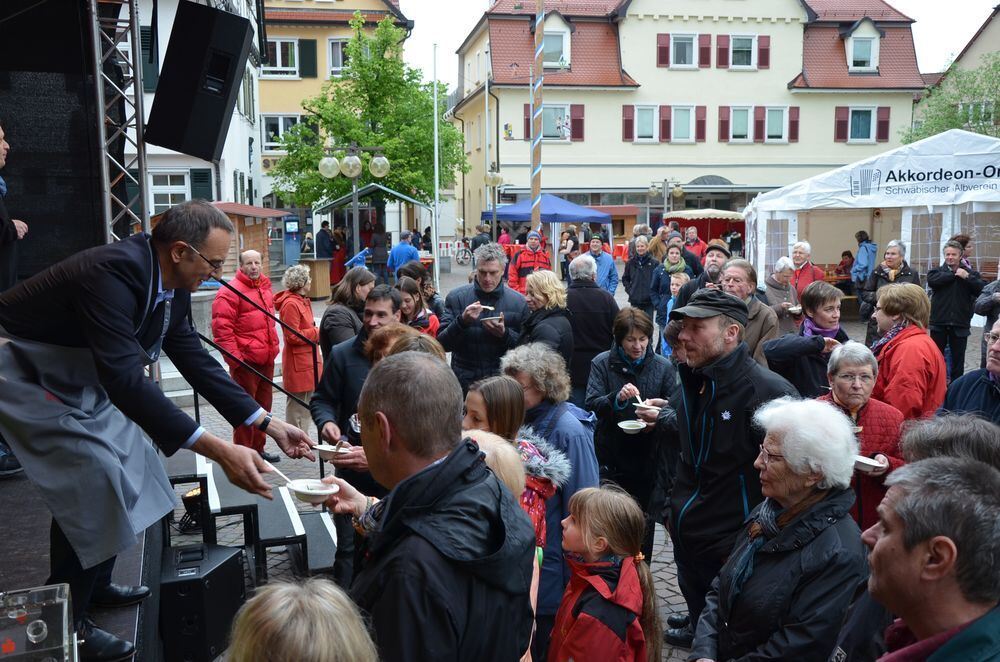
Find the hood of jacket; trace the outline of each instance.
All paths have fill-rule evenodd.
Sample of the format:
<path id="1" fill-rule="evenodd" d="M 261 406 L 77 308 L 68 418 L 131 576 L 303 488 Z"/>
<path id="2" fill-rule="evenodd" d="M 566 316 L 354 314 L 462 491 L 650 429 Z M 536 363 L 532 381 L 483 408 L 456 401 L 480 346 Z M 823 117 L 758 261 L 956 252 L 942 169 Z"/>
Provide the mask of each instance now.
<path id="1" fill-rule="evenodd" d="M 601 561 L 589 563 L 577 559 L 570 555 L 566 555 L 567 562 L 574 575 L 590 585 L 606 600 L 631 612 L 637 616 L 641 615 L 643 601 L 642 592 L 634 557 L 626 557 L 619 561 Z"/>
<path id="2" fill-rule="evenodd" d="M 522 458 L 526 474 L 552 482 L 558 488 L 564 486 L 570 477 L 572 469 L 569 460 L 563 452 L 553 447 L 529 426 L 522 426 L 518 432 L 517 438 L 531 444 L 538 450 L 542 457 L 532 456 Z"/>
<path id="3" fill-rule="evenodd" d="M 851 488 L 841 489 L 833 488 L 824 499 L 810 508 L 786 525 L 775 538 L 765 543 L 761 549 L 763 553 L 788 551 L 802 548 L 839 520 L 849 516 L 850 510 L 855 500 L 855 493 Z M 747 519 L 748 524 L 755 519 L 760 506 Z"/>
<path id="4" fill-rule="evenodd" d="M 392 492 L 378 532 L 372 535 L 370 551 L 375 555 L 390 551 L 400 538 L 410 532 L 423 538 L 441 554 L 488 584 L 509 593 L 528 592 L 532 575 L 531 565 L 523 562 L 536 543 L 533 527 L 515 499 L 511 499 L 485 463 L 483 454 L 471 439 L 465 439 L 444 459 L 401 482 Z"/>
<path id="5" fill-rule="evenodd" d="M 246 287 L 250 289 L 261 289 L 266 290 L 271 289 L 271 282 L 270 278 L 262 273 L 256 280 L 252 280 L 245 274 L 241 270 L 237 270 L 236 274 L 234 278 Z"/>
<path id="6" fill-rule="evenodd" d="M 529 329 L 533 328 L 545 320 L 552 318 L 556 318 L 561 317 L 566 318 L 568 322 L 573 315 L 566 307 L 556 307 L 554 308 L 544 308 L 531 311 L 524 322 L 523 327 Z"/>
<path id="7" fill-rule="evenodd" d="M 297 299 L 302 300 L 302 303 L 306 303 L 305 299 L 302 295 L 286 290 L 282 290 L 282 291 L 274 295 L 274 299 L 275 307 L 279 309 L 288 300 L 294 301 Z"/>

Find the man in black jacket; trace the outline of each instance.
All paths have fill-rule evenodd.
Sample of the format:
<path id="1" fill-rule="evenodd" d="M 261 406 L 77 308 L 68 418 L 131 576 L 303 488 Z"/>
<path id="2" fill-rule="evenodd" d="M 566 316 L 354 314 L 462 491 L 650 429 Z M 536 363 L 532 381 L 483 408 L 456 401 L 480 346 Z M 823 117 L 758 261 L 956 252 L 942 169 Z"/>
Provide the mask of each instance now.
<path id="1" fill-rule="evenodd" d="M 574 342 L 573 353 L 569 367 L 571 383 L 570 401 L 580 407 L 585 407 L 586 391 L 593 358 L 611 347 L 613 340 L 613 324 L 619 308 L 614 296 L 596 284 L 597 265 L 590 255 L 584 254 L 573 259 L 569 267 L 571 282 L 567 290 L 567 309 L 572 313 L 570 317 Z"/>
<path id="2" fill-rule="evenodd" d="M 359 413 L 364 446 L 374 478 L 391 491 L 381 502 L 367 497 L 336 477 L 324 479 L 342 488 L 326 503 L 334 512 L 352 515 L 356 526 L 366 537 L 364 564 L 351 588 L 351 596 L 368 615 L 381 659 L 387 662 L 414 660 L 497 662 L 519 659 L 528 648 L 533 620 L 529 595 L 534 559 L 534 530 L 518 503 L 486 465 L 476 443 L 461 438 L 463 400 L 460 385 L 443 361 L 425 353 L 407 352 L 382 359 L 371 371 L 360 396 Z"/>
<path id="3" fill-rule="evenodd" d="M 962 256 L 964 249 L 958 241 L 947 241 L 943 250 L 944 263 L 927 273 L 927 284 L 932 289 L 930 324 L 930 335 L 943 354 L 947 345 L 951 347 L 951 361 L 949 376 L 951 382 L 963 376 L 968 338 L 971 334 L 970 326 L 975 300 L 987 284 Z"/>
<path id="4" fill-rule="evenodd" d="M 674 306 L 674 310 L 686 305 L 694 293 L 704 288 L 721 290 L 721 277 L 724 264 L 731 258 L 731 253 L 726 245 L 720 240 L 711 240 L 706 251 L 704 272 L 687 283 L 683 285 L 677 295 L 677 300 Z"/>
<path id="5" fill-rule="evenodd" d="M 764 435 L 752 426 L 753 413 L 760 405 L 783 395 L 798 396 L 794 387 L 784 379 L 754 361 L 743 339 L 749 311 L 744 301 L 718 290 L 705 288 L 694 293 L 686 306 L 671 311 L 670 319 L 682 321 L 679 341 L 686 353 L 687 363 L 679 365 L 683 395 L 677 408 L 682 453 L 670 499 L 669 527 L 673 540 L 678 583 L 688 605 L 689 625 L 668 630 L 665 639 L 672 645 L 690 647 L 707 592 L 733 546 L 737 533 L 752 509 L 762 500 L 759 475 L 754 466 Z"/>
<path id="6" fill-rule="evenodd" d="M 445 311 L 437 338 L 445 350 L 452 353 L 451 366 L 464 391 L 474 382 L 479 379 L 497 374 L 501 358 L 507 350 L 517 345 L 522 323 L 528 315 L 527 303 L 522 295 L 503 284 L 502 278 L 507 258 L 502 246 L 489 242 L 475 250 L 475 274 L 473 283 L 451 290 L 445 300 Z"/>

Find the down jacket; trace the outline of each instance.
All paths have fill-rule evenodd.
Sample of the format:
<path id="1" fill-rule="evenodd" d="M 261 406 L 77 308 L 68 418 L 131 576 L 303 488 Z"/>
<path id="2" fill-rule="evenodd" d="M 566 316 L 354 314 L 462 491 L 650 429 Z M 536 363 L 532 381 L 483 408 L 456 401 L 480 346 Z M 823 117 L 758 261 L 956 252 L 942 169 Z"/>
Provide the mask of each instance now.
<path id="1" fill-rule="evenodd" d="M 901 413 L 906 420 L 932 417 L 944 401 L 946 388 L 946 369 L 941 352 L 925 330 L 914 325 L 905 328 L 881 348 L 877 356 L 879 370 L 871 397 L 893 406 Z"/>
<path id="2" fill-rule="evenodd" d="M 252 365 L 270 365 L 278 355 L 279 347 L 276 323 L 261 311 L 227 288 L 221 288 L 212 303 L 212 331 L 215 342 L 237 358 Z M 230 282 L 238 291 L 273 314 L 275 310 L 270 278 L 263 275 L 254 282 L 240 270 Z M 226 356 L 226 362 L 232 367 L 239 365 Z"/>
<path id="3" fill-rule="evenodd" d="M 549 255 L 540 248 L 536 251 L 525 248 L 518 252 L 510 263 L 508 271 L 508 286 L 524 295 L 526 288 L 526 279 L 532 273 L 539 270 L 551 270 Z"/>
<path id="4" fill-rule="evenodd" d="M 959 335 L 968 336 L 975 301 L 986 285 L 979 272 L 970 271 L 967 278 L 960 278 L 945 264 L 929 271 L 927 275 L 927 285 L 932 290 L 930 324 L 930 329 L 936 331 L 950 326 L 957 331 Z"/>
<path id="5" fill-rule="evenodd" d="M 357 311 L 343 304 L 335 303 L 328 306 L 321 319 L 320 330 L 320 345 L 324 359 L 328 356 L 333 346 L 356 336 L 362 329 L 361 311 Z"/>
<path id="6" fill-rule="evenodd" d="M 552 308 L 540 309 L 530 312 L 522 326 L 522 331 L 517 344 L 522 345 L 535 342 L 540 342 L 549 346 L 560 354 L 564 360 L 567 367 L 571 365 L 574 348 L 574 336 L 571 321 L 572 314 L 565 308 Z"/>
<path id="7" fill-rule="evenodd" d="M 525 470 L 526 486 L 520 498 L 521 507 L 528 515 L 532 522 L 536 537 L 536 546 L 545 548 L 547 529 L 545 518 L 547 500 L 566 484 L 570 476 L 572 468 L 565 454 L 549 445 L 546 441 L 536 435 L 531 428 L 523 427 L 518 432 L 516 444 Z"/>
<path id="8" fill-rule="evenodd" d="M 282 322 L 297 330 L 307 341 L 283 327 L 284 345 L 282 352 L 282 372 L 283 388 L 293 393 L 312 392 L 322 372 L 322 356 L 316 344 L 319 336 L 319 330 L 315 324 L 309 300 L 302 295 L 283 290 L 275 298 Z"/>
<path id="9" fill-rule="evenodd" d="M 642 256 L 637 255 L 626 263 L 621 282 L 628 295 L 630 305 L 641 308 L 645 308 L 651 305 L 652 301 L 651 287 L 654 273 L 659 265 L 648 253 Z"/>
<path id="10" fill-rule="evenodd" d="M 585 388 L 586 386 L 593 358 L 608 347 L 613 340 L 613 321 L 619 310 L 618 305 L 612 295 L 592 281 L 574 280 L 567 289 L 567 309 L 572 313 L 571 322 L 573 329 L 573 356 L 570 363 L 570 371 L 571 383 L 574 388 Z"/>
<path id="11" fill-rule="evenodd" d="M 909 283 L 920 285 L 919 273 L 911 268 L 908 263 L 904 260 L 892 281 L 889 277 L 889 271 L 883 264 L 879 264 L 872 272 L 858 291 L 860 306 L 859 311 L 860 319 L 867 322 L 865 344 L 870 346 L 879 335 L 876 323 L 872 316 L 877 297 L 877 293 L 880 288 L 891 283 Z"/>
<path id="12" fill-rule="evenodd" d="M 825 275 L 822 269 L 813 265 L 811 261 L 806 261 L 802 266 L 794 270 L 791 282 L 800 297 L 808 285 L 816 281 L 824 280 Z"/>
<path id="13" fill-rule="evenodd" d="M 753 559 L 752 572 L 735 598 L 731 597 L 730 589 L 735 562 L 749 543 L 749 526 L 757 517 L 760 506 L 747 518 L 727 561 L 706 597 L 706 605 L 699 618 L 694 644 L 688 659 L 708 658 L 713 660 L 750 659 L 795 660 L 799 662 L 825 662 L 835 646 L 840 627 L 858 585 L 868 577 L 867 555 L 857 524 L 847 515 L 855 496 L 850 489 L 830 491 L 825 498 L 788 523 L 774 538 L 765 542 Z"/>

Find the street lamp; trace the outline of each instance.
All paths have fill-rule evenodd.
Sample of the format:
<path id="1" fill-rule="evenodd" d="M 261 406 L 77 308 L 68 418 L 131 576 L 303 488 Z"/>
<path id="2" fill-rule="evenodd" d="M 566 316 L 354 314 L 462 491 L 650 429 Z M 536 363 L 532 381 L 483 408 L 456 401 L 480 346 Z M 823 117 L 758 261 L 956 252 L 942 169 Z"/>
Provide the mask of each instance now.
<path id="1" fill-rule="evenodd" d="M 357 181 L 363 170 L 363 165 L 358 152 L 374 152 L 375 156 L 371 160 L 369 167 L 370 174 L 377 179 L 381 179 L 389 173 L 390 163 L 382 153 L 383 147 L 360 147 L 353 142 L 346 148 L 347 154 L 338 160 L 333 154 L 333 145 L 331 140 L 324 149 L 324 155 L 318 163 L 318 169 L 322 177 L 332 179 L 340 174 L 352 180 L 352 205 L 353 213 L 352 232 L 353 238 L 352 242 L 354 256 L 360 252 L 360 214 Z"/>
<path id="2" fill-rule="evenodd" d="M 503 182 L 502 175 L 496 170 L 496 164 L 492 164 L 489 170 L 484 176 L 484 183 L 491 190 L 492 206 L 492 220 L 491 233 L 494 243 L 497 238 L 497 189 Z"/>

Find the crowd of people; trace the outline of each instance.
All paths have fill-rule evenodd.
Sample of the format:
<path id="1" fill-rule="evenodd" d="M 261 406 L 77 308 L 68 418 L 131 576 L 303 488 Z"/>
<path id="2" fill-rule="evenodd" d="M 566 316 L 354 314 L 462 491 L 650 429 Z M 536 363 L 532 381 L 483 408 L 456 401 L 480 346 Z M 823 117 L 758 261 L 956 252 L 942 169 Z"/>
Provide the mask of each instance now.
<path id="1" fill-rule="evenodd" d="M 326 482 L 339 488 L 326 502 L 339 535 L 332 579 L 268 586 L 247 602 L 234 623 L 230 660 L 660 660 L 664 643 L 689 650 L 689 662 L 740 659 L 835 660 L 991 660 L 1000 656 L 1000 460 L 1000 298 L 972 268 L 962 244 L 949 242 L 927 292 L 909 279 L 903 243 L 893 241 L 864 280 L 849 272 L 873 319 L 871 342 L 853 341 L 840 321 L 843 290 L 827 282 L 806 241 L 797 243 L 764 280 L 723 241 L 668 227 L 635 235 L 622 276 L 630 305 L 617 304 L 618 268 L 598 234 L 565 266 L 569 284 L 531 255 L 511 270 L 502 244 L 479 242 L 470 281 L 440 297 L 418 259 L 399 262 L 392 287 L 360 265 L 343 274 L 317 326 L 310 311 L 308 269 L 289 267 L 275 296 L 255 252 L 243 252 L 233 290 L 222 290 L 213 307 L 213 330 L 232 377 L 207 355 L 187 321 L 191 290 L 220 270 L 234 230 L 212 205 L 193 201 L 170 209 L 153 233 L 82 253 L 0 295 L 0 431 L 54 507 L 52 580 L 70 582 L 86 660 L 122 659 L 132 645 L 96 627 L 87 614 L 92 603 L 119 605 L 145 598 L 141 588 L 110 584 L 114 556 L 172 507 L 172 492 L 143 432 L 168 454 L 184 446 L 210 457 L 240 487 L 270 496 L 265 434 L 290 458 L 314 458 L 305 428 L 314 423 L 323 442 L 340 447 Z M 229 445 L 189 420 L 140 375 L 162 349 L 239 433 Z M 972 310 L 994 316 L 984 335 L 984 368 L 962 375 Z M 661 614 L 651 567 L 672 563 L 684 604 Z M 273 416 L 267 379 L 280 349 L 289 405 L 285 423 Z M 101 485 L 69 486 L 51 469 L 53 463 L 91 466 Z M 654 556 L 656 525 L 666 527 L 672 556 Z M 65 407 L 93 426 L 66 428 Z M 58 324 L 38 324 L 60 300 Z M 119 450 L 131 438 L 144 452 Z M 80 438 L 101 452 L 85 453 Z M 264 312 L 278 312 L 277 329 Z"/>

